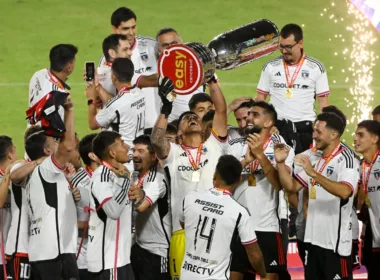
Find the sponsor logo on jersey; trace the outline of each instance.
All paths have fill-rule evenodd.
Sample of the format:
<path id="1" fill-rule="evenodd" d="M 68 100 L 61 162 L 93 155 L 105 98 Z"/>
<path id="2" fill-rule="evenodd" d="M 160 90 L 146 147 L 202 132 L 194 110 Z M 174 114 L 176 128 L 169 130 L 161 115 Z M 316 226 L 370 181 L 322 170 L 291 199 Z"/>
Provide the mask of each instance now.
<path id="1" fill-rule="evenodd" d="M 180 165 L 182 166 L 178 166 L 178 171 L 195 171 L 193 167 L 191 166 L 186 166 Z M 204 167 L 208 162 L 208 159 L 204 160 L 206 161 L 200 163 L 200 168 Z"/>
<path id="2" fill-rule="evenodd" d="M 273 87 L 276 88 L 288 88 L 288 85 L 285 83 L 273 83 Z M 293 88 L 296 89 L 308 89 L 309 87 L 308 85 L 298 84 L 293 84 Z"/>
<path id="3" fill-rule="evenodd" d="M 276 73 L 275 76 L 281 76 L 281 75 L 280 71 Z"/>
<path id="4" fill-rule="evenodd" d="M 148 58 L 149 58 L 147 53 L 143 52 L 145 53 L 141 53 L 141 59 L 146 62 L 147 60 L 148 62 Z"/>
<path id="5" fill-rule="evenodd" d="M 327 178 L 328 177 L 329 177 L 333 174 L 334 170 L 334 167 L 329 166 L 326 171 Z"/>
<path id="6" fill-rule="evenodd" d="M 188 270 L 188 271 L 202 275 L 206 275 L 211 276 L 213 274 L 214 270 L 215 269 L 212 269 L 195 265 L 191 264 L 186 261 L 185 262 L 183 266 L 183 269 Z"/>
<path id="7" fill-rule="evenodd" d="M 149 67 L 137 69 L 136 68 L 135 73 L 140 74 L 148 72 L 152 70 L 152 67 L 149 66 Z"/>
<path id="8" fill-rule="evenodd" d="M 380 179 L 380 170 L 375 170 L 374 175 L 375 179 L 378 180 Z"/>
<path id="9" fill-rule="evenodd" d="M 302 78 L 307 79 L 305 78 L 309 78 L 309 71 L 307 70 L 302 70 L 301 74 Z"/>

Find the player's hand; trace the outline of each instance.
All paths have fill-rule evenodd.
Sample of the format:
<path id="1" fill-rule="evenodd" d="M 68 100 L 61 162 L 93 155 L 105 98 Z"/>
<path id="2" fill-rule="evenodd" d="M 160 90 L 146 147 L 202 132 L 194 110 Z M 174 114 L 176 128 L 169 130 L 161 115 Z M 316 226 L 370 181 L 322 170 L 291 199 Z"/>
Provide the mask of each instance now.
<path id="1" fill-rule="evenodd" d="M 73 108 L 74 107 L 70 94 L 66 99 L 63 105 L 63 106 L 65 110 L 66 111 L 67 111 Z"/>
<path id="2" fill-rule="evenodd" d="M 277 127 L 273 126 L 270 131 L 271 134 L 279 134 L 279 129 L 278 131 Z"/>
<path id="3" fill-rule="evenodd" d="M 131 200 L 135 200 L 135 204 L 140 204 L 145 197 L 145 193 L 141 188 L 136 185 L 132 185 L 128 193 Z"/>
<path id="4" fill-rule="evenodd" d="M 218 82 L 218 77 L 217 79 L 216 74 L 214 74 L 207 82 L 208 85 L 211 84 L 215 83 L 216 85 Z"/>
<path id="5" fill-rule="evenodd" d="M 289 149 L 287 145 L 280 143 L 276 144 L 275 143 L 274 150 L 274 155 L 276 163 L 284 163 L 289 154 Z"/>
<path id="6" fill-rule="evenodd" d="M 111 170 L 115 173 L 117 177 L 128 178 L 130 178 L 130 172 L 127 167 L 120 163 L 116 163 L 116 165 L 112 166 Z"/>
<path id="7" fill-rule="evenodd" d="M 172 81 L 167 77 L 159 77 L 158 80 L 158 93 L 160 97 L 163 104 L 162 108 L 161 109 L 161 114 L 163 114 L 167 117 L 169 116 L 172 110 L 173 102 L 175 96 L 172 92 L 174 89 L 174 85 Z"/>
<path id="8" fill-rule="evenodd" d="M 251 149 L 253 149 L 252 145 L 253 146 L 250 142 L 248 142 L 248 146 L 245 156 L 245 162 L 248 164 L 254 161 L 255 160 L 255 156 L 252 154 Z"/>
<path id="9" fill-rule="evenodd" d="M 248 97 L 241 97 L 234 99 L 228 106 L 228 111 L 231 112 L 235 111 L 242 103 L 248 102 L 252 101 L 252 98 Z"/>
<path id="10" fill-rule="evenodd" d="M 259 134 L 255 133 L 253 134 L 249 134 L 247 137 L 247 141 L 252 145 L 249 145 L 250 150 L 254 157 L 259 158 L 263 156 L 264 155 L 263 146 L 263 142 Z"/>
<path id="11" fill-rule="evenodd" d="M 76 171 L 74 167 L 71 163 L 66 163 L 64 166 L 64 167 L 63 171 L 66 178 L 69 182 L 70 182 L 72 178 L 73 178 L 76 173 Z"/>
<path id="12" fill-rule="evenodd" d="M 97 72 L 97 69 L 95 69 L 95 77 L 94 81 L 86 81 L 86 70 L 84 67 L 83 71 L 83 75 L 82 76 L 84 83 L 85 81 L 87 85 L 90 83 L 94 83 L 95 87 L 97 88 L 99 85 L 99 80 Z"/>
<path id="13" fill-rule="evenodd" d="M 312 166 L 309 159 L 306 155 L 300 154 L 299 154 L 294 157 L 294 164 L 303 168 L 307 174 L 308 175 L 313 178 L 316 174 L 316 172 Z"/>
<path id="14" fill-rule="evenodd" d="M 93 81 L 87 83 L 87 86 L 85 90 L 85 94 L 88 100 L 90 99 L 94 100 L 98 99 L 98 93 L 96 89 L 95 84 Z"/>
<path id="15" fill-rule="evenodd" d="M 72 188 L 71 191 L 75 202 L 79 202 L 81 200 L 81 196 L 80 192 L 78 188 Z"/>

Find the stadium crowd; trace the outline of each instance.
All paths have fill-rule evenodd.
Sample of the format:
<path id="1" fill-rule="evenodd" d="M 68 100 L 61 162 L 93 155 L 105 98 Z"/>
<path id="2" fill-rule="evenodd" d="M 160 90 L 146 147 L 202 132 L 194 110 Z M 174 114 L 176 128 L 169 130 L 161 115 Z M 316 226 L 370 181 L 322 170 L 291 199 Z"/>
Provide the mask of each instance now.
<path id="1" fill-rule="evenodd" d="M 227 105 L 216 75 L 192 94 L 173 96 L 173 81 L 157 75 L 157 58 L 167 46 L 184 42 L 174 28 L 162 28 L 154 39 L 137 35 L 137 16 L 129 8 L 121 7 L 111 15 L 112 34 L 105 38 L 95 80 L 86 83 L 85 94 L 88 101 L 88 127 L 97 132 L 87 135 L 77 135 L 75 126 L 77 104 L 73 104 L 67 79 L 74 70 L 78 49 L 70 44 L 55 45 L 50 52 L 50 66 L 35 73 L 30 80 L 28 117 L 29 123 L 24 135 L 25 159 L 20 161 L 11 138 L 0 135 L 0 159 L 1 253 L 0 279 L 81 280 L 226 279 L 292 279 L 287 269 L 287 250 L 289 239 L 296 240 L 305 271 L 305 280 L 353 279 L 353 271 L 362 265 L 366 266 L 369 280 L 380 280 L 380 105 L 373 110 L 373 120 L 364 120 L 357 125 L 353 150 L 341 141 L 347 122 L 341 110 L 328 102 L 329 88 L 326 70 L 322 62 L 304 53 L 302 28 L 295 24 L 288 24 L 281 29 L 279 43 L 280 55 L 264 64 L 255 96 L 237 98 Z M 238 127 L 227 125 L 228 117 L 233 112 Z M 364 244 L 359 257 L 359 238 Z M 360 235 L 359 219 L 364 224 Z M 320 112 L 314 110 L 317 101 Z"/>

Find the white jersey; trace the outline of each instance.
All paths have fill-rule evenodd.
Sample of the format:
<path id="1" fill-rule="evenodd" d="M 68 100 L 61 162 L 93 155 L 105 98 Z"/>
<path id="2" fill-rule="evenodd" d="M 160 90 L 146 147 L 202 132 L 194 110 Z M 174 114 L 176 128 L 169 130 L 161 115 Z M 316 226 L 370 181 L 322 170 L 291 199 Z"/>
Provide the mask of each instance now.
<path id="1" fill-rule="evenodd" d="M 312 178 L 307 175 L 303 168 L 295 166 L 294 174 L 300 183 L 309 188 L 309 198 L 305 237 L 304 242 L 312 244 L 335 252 L 342 256 L 348 256 L 351 254 L 352 240 L 352 232 L 351 221 L 352 215 L 353 195 L 350 196 L 347 200 L 343 200 L 336 196 L 331 194 L 318 184 L 312 186 Z M 353 151 L 345 144 L 341 143 L 339 149 L 339 153 L 327 163 L 321 174 L 323 176 L 332 181 L 347 184 L 352 190 L 352 194 L 356 193 L 355 192 L 359 178 L 359 164 Z M 312 165 L 318 172 L 324 165 L 326 158 L 322 157 L 322 152 L 310 149 L 302 153 L 308 157 Z M 315 191 L 315 199 L 311 194 L 312 187 Z"/>
<path id="2" fill-rule="evenodd" d="M 228 129 L 228 140 L 230 141 L 236 139 L 238 139 L 244 137 L 244 135 L 242 135 L 239 133 L 239 129 L 238 128 L 233 126 L 229 126 Z"/>
<path id="3" fill-rule="evenodd" d="M 95 117 L 95 121 L 99 127 L 112 130 L 120 133 L 122 140 L 130 146 L 133 146 L 133 140 L 138 136 L 142 135 L 144 131 L 144 128 L 147 109 L 146 110 L 147 99 L 146 95 L 142 93 L 140 89 L 136 88 L 131 89 L 122 89 L 115 97 L 111 99 Z"/>
<path id="4" fill-rule="evenodd" d="M 370 201 L 369 213 L 371 228 L 373 236 L 372 240 L 372 249 L 380 250 L 380 182 L 379 184 L 380 178 L 380 154 L 378 154 L 373 164 L 369 178 L 367 186 L 368 190 L 368 197 Z M 369 166 L 367 163 L 365 166 L 365 181 L 367 181 L 367 175 L 369 171 Z M 363 183 L 363 174 L 361 174 L 361 180 Z"/>
<path id="5" fill-rule="evenodd" d="M 164 170 L 156 165 L 157 166 L 152 167 L 148 174 L 145 176 L 141 187 L 144 189 L 146 197 L 144 198 L 151 204 L 150 208 L 143 212 L 137 214 L 136 221 L 136 242 L 138 245 L 151 253 L 167 258 L 171 234 L 171 221 L 170 208 L 169 185 L 164 175 Z"/>
<path id="6" fill-rule="evenodd" d="M 282 190 L 280 190 L 279 193 L 278 211 L 278 217 L 281 219 L 288 219 L 288 205 L 287 201 L 285 197 L 285 192 Z"/>
<path id="7" fill-rule="evenodd" d="M 157 60 L 155 54 L 155 46 L 156 42 L 153 38 L 140 36 L 137 36 L 135 41 L 132 47 L 131 46 L 132 54 L 131 59 L 134 65 L 135 74 L 132 80 L 133 85 L 137 84 L 140 76 L 143 75 L 151 75 L 157 73 Z M 160 113 L 160 108 L 161 102 L 159 97 L 157 88 L 143 88 L 142 90 L 146 99 L 147 112 L 147 116 L 145 120 L 145 127 L 149 128 L 153 127 Z M 106 83 L 102 84 L 108 92 L 112 94 L 113 91 L 116 95 L 116 91 L 113 88 L 112 83 L 109 78 Z M 100 60 L 99 67 L 107 64 L 104 56 L 102 56 Z M 98 67 L 98 71 L 103 77 L 104 70 Z"/>
<path id="8" fill-rule="evenodd" d="M 57 77 L 48 69 L 45 68 L 36 72 L 32 77 L 29 84 L 29 100 L 28 104 L 29 108 L 33 106 L 37 103 L 44 97 L 48 94 L 53 91 L 60 91 L 66 93 L 71 89 L 64 81 L 62 81 Z M 59 109 L 59 113 L 63 120 L 64 114 L 64 110 L 62 106 Z"/>
<path id="9" fill-rule="evenodd" d="M 275 108 L 279 119 L 287 119 L 293 122 L 308 121 L 314 121 L 316 117 L 314 107 L 315 97 L 325 96 L 330 94 L 326 70 L 323 64 L 319 61 L 307 55 L 304 62 L 293 85 L 293 92 L 291 97 L 285 95 L 288 87 L 282 56 L 272 59 L 264 65 L 257 88 L 257 92 L 270 96 L 270 102 Z M 290 81 L 299 64 L 288 66 L 290 78 Z"/>
<path id="10" fill-rule="evenodd" d="M 213 175 L 220 156 L 224 155 L 228 146 L 228 142 L 219 138 L 212 132 L 209 138 L 204 143 L 201 150 L 199 169 L 200 175 L 199 182 L 193 182 L 192 179 L 194 169 L 189 160 L 187 153 L 188 151 L 196 162 L 198 147 L 192 147 L 184 146 L 183 148 L 179 145 L 170 143 L 170 150 L 167 158 L 161 160 L 166 168 L 167 166 L 171 181 L 171 200 L 172 222 L 172 228 L 173 232 L 177 231 L 182 229 L 179 223 L 179 215 L 183 199 L 190 191 L 205 191 L 213 184 Z"/>
<path id="11" fill-rule="evenodd" d="M 132 204 L 128 197 L 128 192 L 130 185 L 130 180 L 126 178 L 119 178 L 107 167 L 102 165 L 95 170 L 92 176 L 92 183 L 90 201 L 90 205 L 92 209 L 90 215 L 88 237 L 87 255 L 88 271 L 93 272 L 98 272 L 109 269 L 113 269 L 116 263 L 116 267 L 124 266 L 130 263 L 131 238 L 132 224 L 131 226 L 132 208 Z M 123 208 L 120 217 L 116 220 L 109 218 L 103 208 L 103 205 L 112 199 Z M 117 259 L 114 258 L 117 252 Z"/>
<path id="12" fill-rule="evenodd" d="M 85 211 L 85 207 L 90 205 L 90 196 L 92 180 L 91 181 L 92 173 L 89 169 L 85 168 L 81 168 L 74 176 L 71 180 L 72 186 L 80 191 L 81 201 L 76 203 L 81 204 L 79 208 L 77 205 L 77 217 L 78 221 L 89 221 L 89 213 Z M 87 248 L 88 240 L 87 236 L 83 236 L 83 230 L 78 230 L 77 247 L 77 251 L 80 250 L 77 260 L 78 269 L 87 269 Z"/>
<path id="13" fill-rule="evenodd" d="M 77 215 L 76 206 L 68 182 L 63 173 L 63 168 L 55 161 L 54 154 L 44 160 L 33 172 L 26 188 L 28 211 L 30 219 L 30 235 L 28 251 L 29 255 L 30 262 L 56 259 L 59 255 L 68 253 L 75 254 L 78 233 L 77 226 Z"/>
<path id="14" fill-rule="evenodd" d="M 257 231 L 272 232 L 279 232 L 279 222 L 277 210 L 278 206 L 278 199 L 279 192 L 273 188 L 266 177 L 264 176 L 262 167 L 255 161 L 243 169 L 242 174 L 242 182 L 235 191 L 233 196 L 239 203 L 248 208 L 252 216 L 254 223 L 254 229 Z M 240 161 L 245 158 L 248 145 L 247 144 L 246 138 L 241 138 L 230 141 L 230 153 L 236 157 Z M 274 134 L 265 142 L 266 146 L 264 153 L 273 166 L 277 166 L 274 157 L 274 145 L 277 143 L 282 143 L 286 144 L 283 138 L 280 135 Z M 292 169 L 294 154 L 293 149 L 289 147 L 290 151 L 285 163 L 290 170 Z M 254 174 L 256 182 L 256 186 L 249 186 L 248 181 L 249 174 Z"/>
<path id="15" fill-rule="evenodd" d="M 11 206 L 12 216 L 11 225 L 9 230 L 8 237 L 6 245 L 5 254 L 9 256 L 17 255 L 22 257 L 27 256 L 28 252 L 29 238 L 29 226 L 28 207 L 26 199 L 26 192 L 25 188 L 31 176 L 27 176 L 24 180 L 16 184 L 12 182 L 10 187 L 11 199 Z M 25 163 L 18 163 L 13 166 L 11 170 L 11 173 L 25 164 Z"/>
<path id="16" fill-rule="evenodd" d="M 232 257 L 231 249 L 235 244 L 237 237 L 239 237 L 243 245 L 250 245 L 257 241 L 252 222 L 248 211 L 233 199 L 230 192 L 219 190 L 214 188 L 202 193 L 191 192 L 184 198 L 180 222 L 184 222 L 186 241 L 186 249 L 181 271 L 181 280 L 204 279 L 229 279 L 230 271 L 230 265 Z"/>
<path id="17" fill-rule="evenodd" d="M 7 242 L 8 233 L 10 228 L 11 222 L 11 197 L 9 192 L 8 195 L 4 205 L 2 209 L 1 207 L 0 222 L 1 229 L 0 244 L 1 248 L 3 248 Z M 7 262 L 6 261 L 1 255 L 0 258 L 0 265 L 1 265 Z M 4 174 L 2 170 L 0 168 L 0 184 L 1 182 Z"/>

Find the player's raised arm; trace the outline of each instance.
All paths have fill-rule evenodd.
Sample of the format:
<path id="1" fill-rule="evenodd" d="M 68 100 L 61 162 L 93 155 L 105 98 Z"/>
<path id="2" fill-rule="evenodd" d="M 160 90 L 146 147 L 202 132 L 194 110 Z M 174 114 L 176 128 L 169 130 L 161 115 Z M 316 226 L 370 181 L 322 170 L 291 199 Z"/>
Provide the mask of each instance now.
<path id="1" fill-rule="evenodd" d="M 208 86 L 210 91 L 210 95 L 215 107 L 215 114 L 213 122 L 213 128 L 215 132 L 216 132 L 218 136 L 225 137 L 227 136 L 227 105 L 224 96 L 218 83 L 214 76 L 208 83 Z"/>
<path id="2" fill-rule="evenodd" d="M 163 104 L 161 109 L 161 113 L 158 118 L 152 131 L 151 138 L 151 142 L 156 153 L 158 158 L 166 158 L 169 152 L 170 148 L 170 143 L 165 137 L 166 130 L 168 122 L 168 117 L 171 113 L 173 104 L 172 105 L 173 100 L 171 92 L 173 91 L 174 87 L 173 82 L 166 77 L 162 78 L 159 78 L 158 92 Z"/>

